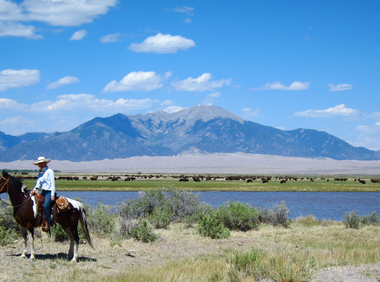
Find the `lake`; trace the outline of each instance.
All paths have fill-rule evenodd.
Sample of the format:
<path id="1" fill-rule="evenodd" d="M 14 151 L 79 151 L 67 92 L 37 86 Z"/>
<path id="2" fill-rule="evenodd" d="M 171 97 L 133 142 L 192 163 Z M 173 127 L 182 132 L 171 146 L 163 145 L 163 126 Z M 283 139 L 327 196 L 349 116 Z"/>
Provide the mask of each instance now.
<path id="1" fill-rule="evenodd" d="M 375 210 L 379 215 L 380 209 L 380 193 L 374 192 L 198 192 L 194 192 L 198 196 L 200 200 L 214 207 L 220 206 L 229 201 L 236 202 L 238 201 L 262 208 L 268 207 L 272 208 L 274 204 L 279 204 L 284 200 L 290 212 L 290 218 L 296 218 L 301 216 L 312 215 L 321 220 L 328 219 L 342 221 L 346 212 L 355 211 L 362 216 L 370 214 Z M 105 205 L 117 206 L 115 205 L 129 199 L 134 199 L 140 196 L 138 192 L 123 192 L 117 191 L 113 192 L 95 191 L 86 191 L 82 192 L 78 191 L 61 191 L 57 194 L 71 198 L 81 198 L 82 202 L 94 207 L 100 202 Z M 8 200 L 7 195 L 2 194 L 1 199 Z"/>

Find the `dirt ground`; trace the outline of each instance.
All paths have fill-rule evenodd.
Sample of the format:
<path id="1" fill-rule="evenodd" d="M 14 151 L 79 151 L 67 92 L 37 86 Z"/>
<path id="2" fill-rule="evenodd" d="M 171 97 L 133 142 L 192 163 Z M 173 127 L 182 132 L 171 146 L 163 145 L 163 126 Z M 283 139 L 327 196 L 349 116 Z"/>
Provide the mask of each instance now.
<path id="1" fill-rule="evenodd" d="M 177 232 L 177 236 L 167 236 L 165 229 L 161 232 L 159 240 L 153 243 L 142 243 L 131 239 L 118 242 L 113 242 L 108 239 L 104 239 L 93 237 L 93 242 L 96 249 L 92 249 L 88 244 L 81 244 L 79 250 L 79 263 L 74 263 L 67 261 L 67 254 L 69 247 L 69 242 L 59 243 L 55 242 L 44 233 L 36 229 L 37 237 L 35 245 L 36 260 L 33 261 L 20 257 L 24 245 L 21 240 L 14 244 L 1 247 L 0 258 L 0 281 L 41 281 L 45 280 L 52 281 L 102 281 L 106 278 L 111 278 L 132 270 L 136 267 L 157 265 L 168 260 L 177 260 L 199 256 L 203 254 L 223 254 L 226 249 L 236 249 L 247 250 L 252 247 L 265 248 L 267 243 L 256 238 L 248 237 L 234 237 L 224 240 L 214 240 L 207 238 L 199 237 L 194 230 L 190 230 Z M 365 266 L 332 268 L 319 270 L 313 278 L 312 282 L 334 281 L 341 282 L 369 281 L 380 281 L 380 264 L 374 264 Z"/>

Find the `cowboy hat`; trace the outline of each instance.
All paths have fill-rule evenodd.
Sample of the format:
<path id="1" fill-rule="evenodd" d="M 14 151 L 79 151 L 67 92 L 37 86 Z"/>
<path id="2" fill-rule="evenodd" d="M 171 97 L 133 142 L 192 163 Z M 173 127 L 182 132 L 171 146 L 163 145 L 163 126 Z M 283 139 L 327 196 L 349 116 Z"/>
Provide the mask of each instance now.
<path id="1" fill-rule="evenodd" d="M 32 164 L 37 165 L 40 163 L 48 163 L 52 160 L 48 159 L 44 159 L 46 158 L 42 156 L 40 158 L 39 156 L 37 161 Z"/>

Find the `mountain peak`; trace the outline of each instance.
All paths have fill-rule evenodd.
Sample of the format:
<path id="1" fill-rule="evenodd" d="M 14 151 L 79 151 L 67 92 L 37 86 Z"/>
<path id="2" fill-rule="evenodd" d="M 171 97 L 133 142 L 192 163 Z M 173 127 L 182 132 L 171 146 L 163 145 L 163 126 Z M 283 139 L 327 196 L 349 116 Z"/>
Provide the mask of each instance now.
<path id="1" fill-rule="evenodd" d="M 220 107 L 214 106 L 208 106 L 198 105 L 172 114 L 176 119 L 181 118 L 188 121 L 193 120 L 197 120 L 202 119 L 202 121 L 206 122 L 213 119 L 218 118 L 226 118 L 234 120 L 239 122 L 240 123 L 244 123 L 245 120 L 234 114 Z"/>
<path id="2" fill-rule="evenodd" d="M 224 118 L 231 119 L 237 121 L 242 124 L 246 121 L 242 118 L 220 107 L 214 106 L 208 106 L 199 105 L 172 113 L 168 113 L 161 110 L 143 115 L 141 114 L 133 116 L 128 116 L 132 119 L 148 120 L 151 119 L 155 121 L 161 121 L 165 122 L 179 120 L 185 120 L 190 123 L 197 120 L 201 120 L 204 122 L 217 118 Z"/>

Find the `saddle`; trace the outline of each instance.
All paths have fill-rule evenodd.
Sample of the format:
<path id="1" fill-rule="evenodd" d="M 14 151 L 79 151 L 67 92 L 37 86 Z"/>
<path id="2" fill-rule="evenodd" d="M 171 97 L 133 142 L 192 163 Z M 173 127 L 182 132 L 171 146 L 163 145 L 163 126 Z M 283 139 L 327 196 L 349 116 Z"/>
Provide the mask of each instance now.
<path id="1" fill-rule="evenodd" d="M 65 197 L 61 196 L 60 195 L 53 203 L 51 213 L 52 215 L 51 224 L 53 227 L 56 223 L 57 219 L 57 215 L 66 211 L 70 209 L 70 205 L 68 201 Z M 38 209 L 39 222 L 43 226 L 47 225 L 45 223 L 46 220 L 44 214 L 44 204 L 45 198 L 41 193 L 37 191 L 34 195 L 35 195 L 35 198 Z"/>

